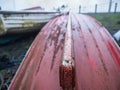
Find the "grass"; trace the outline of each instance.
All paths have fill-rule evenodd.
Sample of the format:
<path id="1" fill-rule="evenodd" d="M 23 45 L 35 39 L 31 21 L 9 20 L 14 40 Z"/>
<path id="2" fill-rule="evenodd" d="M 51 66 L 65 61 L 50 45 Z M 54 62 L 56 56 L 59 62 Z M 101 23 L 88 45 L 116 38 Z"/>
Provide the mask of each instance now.
<path id="1" fill-rule="evenodd" d="M 97 14 L 91 14 L 89 15 L 95 18 L 103 24 L 111 34 L 112 35 L 119 30 L 120 30 L 120 13 L 101 13 Z M 120 46 L 120 42 L 118 42 L 119 47 Z"/>
<path id="2" fill-rule="evenodd" d="M 112 34 L 119 30 L 120 28 L 120 13 L 101 13 L 99 14 L 90 14 L 91 16 L 95 18 L 103 24 L 108 30 L 111 34 Z"/>
<path id="3" fill-rule="evenodd" d="M 7 51 L 2 54 L 6 56 L 11 56 L 11 53 L 8 51 Z"/>
<path id="4" fill-rule="evenodd" d="M 4 31 L 4 28 L 0 17 L 0 33 L 1 35 Z"/>

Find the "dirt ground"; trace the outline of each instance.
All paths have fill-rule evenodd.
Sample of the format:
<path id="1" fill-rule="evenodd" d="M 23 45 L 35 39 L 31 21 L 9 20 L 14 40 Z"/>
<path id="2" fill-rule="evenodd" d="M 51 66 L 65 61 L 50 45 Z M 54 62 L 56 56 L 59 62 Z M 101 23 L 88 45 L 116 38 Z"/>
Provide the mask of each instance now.
<path id="1" fill-rule="evenodd" d="M 29 47 L 33 41 L 36 35 L 31 35 L 33 36 L 25 37 L 23 38 L 7 44 L 5 45 L 1 45 L 0 48 L 0 90 L 7 90 L 8 87 L 15 73 L 24 57 Z"/>

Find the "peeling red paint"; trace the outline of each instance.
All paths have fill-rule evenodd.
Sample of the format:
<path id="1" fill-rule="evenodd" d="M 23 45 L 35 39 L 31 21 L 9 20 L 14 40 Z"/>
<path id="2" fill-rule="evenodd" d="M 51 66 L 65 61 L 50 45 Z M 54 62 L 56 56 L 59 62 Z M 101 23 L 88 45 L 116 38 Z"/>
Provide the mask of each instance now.
<path id="1" fill-rule="evenodd" d="M 93 18 L 89 16 L 85 15 L 71 14 L 64 14 L 55 18 L 45 25 L 32 44 L 27 53 L 14 78 L 11 83 L 9 87 L 9 90 L 120 90 L 120 49 L 105 28 L 97 21 Z"/>

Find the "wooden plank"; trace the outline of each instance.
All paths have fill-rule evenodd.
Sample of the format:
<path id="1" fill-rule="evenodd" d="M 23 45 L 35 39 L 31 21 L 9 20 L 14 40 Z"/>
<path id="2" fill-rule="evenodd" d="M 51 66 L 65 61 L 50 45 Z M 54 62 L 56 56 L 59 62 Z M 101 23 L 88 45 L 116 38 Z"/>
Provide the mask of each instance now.
<path id="1" fill-rule="evenodd" d="M 43 16 L 41 17 L 37 16 L 39 17 L 32 16 L 28 16 L 16 17 L 18 16 L 14 17 L 12 17 L 8 16 L 10 17 L 5 17 L 4 20 L 35 20 L 40 19 L 38 20 L 45 19 L 49 19 L 53 17 L 54 16 Z"/>
<path id="2" fill-rule="evenodd" d="M 26 13 L 22 14 L 16 14 L 12 13 L 10 14 L 3 14 L 5 18 L 6 17 L 10 17 L 8 16 L 12 17 L 16 17 L 15 16 L 19 17 L 24 16 L 55 16 L 59 14 L 24 14 Z"/>
<path id="3" fill-rule="evenodd" d="M 71 54 L 72 50 L 72 32 L 71 23 L 71 19 L 70 15 L 69 15 L 67 27 L 65 38 L 64 48 L 63 53 L 63 58 L 60 68 L 60 84 L 63 90 L 68 90 L 66 89 L 73 90 L 74 90 L 75 81 L 74 83 L 75 79 L 74 81 L 75 78 L 73 77 L 75 76 L 74 69 L 75 69 L 74 66 L 74 61 L 72 57 L 72 52 Z"/>
<path id="4" fill-rule="evenodd" d="M 37 11 L 2 11 L 1 9 L 0 14 L 12 14 L 10 13 L 17 14 L 58 14 L 60 12 L 47 12 L 43 11 L 37 12 L 39 11 L 35 12 Z"/>
<path id="5" fill-rule="evenodd" d="M 38 19 L 36 20 L 6 20 L 4 21 L 6 25 L 9 24 L 14 24 L 12 25 L 17 24 L 32 23 L 38 23 L 47 22 L 51 19 L 44 19 L 40 20 Z"/>
<path id="6" fill-rule="evenodd" d="M 28 27 L 32 27 L 40 25 L 42 23 L 22 23 L 24 24 L 20 23 L 22 24 L 17 23 L 15 24 L 6 24 L 6 29 L 12 28 L 16 28 L 20 27 L 18 28 Z M 46 22 L 41 22 L 44 23 Z"/>

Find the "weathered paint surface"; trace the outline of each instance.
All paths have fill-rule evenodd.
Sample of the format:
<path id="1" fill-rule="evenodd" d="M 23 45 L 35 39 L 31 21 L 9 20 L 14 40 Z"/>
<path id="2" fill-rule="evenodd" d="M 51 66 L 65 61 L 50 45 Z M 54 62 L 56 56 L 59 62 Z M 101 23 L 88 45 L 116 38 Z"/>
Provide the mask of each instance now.
<path id="1" fill-rule="evenodd" d="M 59 16 L 52 20 L 46 25 L 44 27 L 38 35 L 32 44 L 27 53 L 19 69 L 11 83 L 9 87 L 9 90 L 120 90 L 120 50 L 119 48 L 105 28 L 97 21 L 91 17 L 90 16 L 74 14 L 67 14 L 69 15 L 64 14 L 64 15 Z"/>

